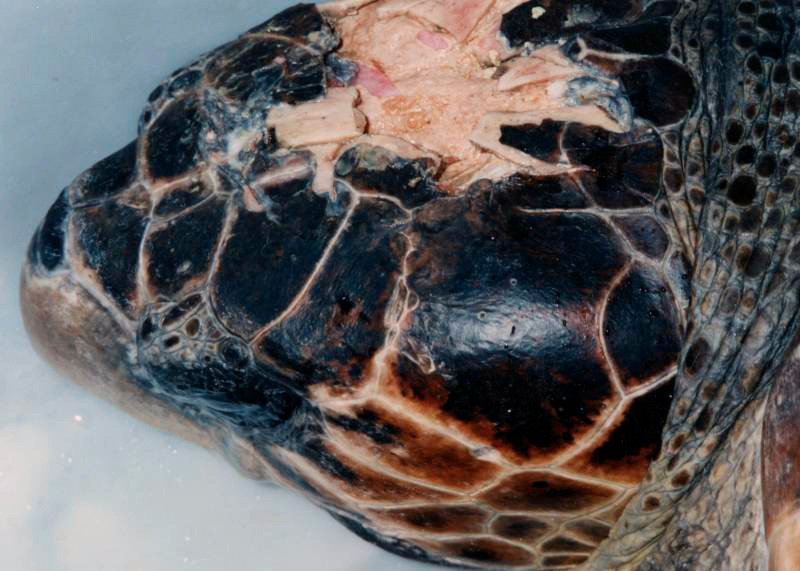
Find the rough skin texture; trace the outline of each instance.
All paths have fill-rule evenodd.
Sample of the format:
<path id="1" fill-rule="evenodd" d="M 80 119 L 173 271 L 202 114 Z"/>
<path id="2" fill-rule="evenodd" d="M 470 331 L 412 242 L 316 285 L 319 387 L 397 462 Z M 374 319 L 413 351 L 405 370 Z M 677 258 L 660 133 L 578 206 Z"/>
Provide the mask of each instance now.
<path id="1" fill-rule="evenodd" d="M 429 562 L 489 569 L 789 570 L 797 559 L 796 452 L 796 342 L 800 244 L 796 243 L 800 63 L 793 1 L 667 0 L 652 1 L 380 0 L 293 7 L 177 71 L 153 91 L 140 118 L 138 139 L 82 174 L 63 191 L 33 236 L 22 280 L 22 314 L 37 348 L 67 375 L 138 417 L 223 453 L 247 476 L 280 483 L 307 496 L 360 536 L 400 555 Z"/>

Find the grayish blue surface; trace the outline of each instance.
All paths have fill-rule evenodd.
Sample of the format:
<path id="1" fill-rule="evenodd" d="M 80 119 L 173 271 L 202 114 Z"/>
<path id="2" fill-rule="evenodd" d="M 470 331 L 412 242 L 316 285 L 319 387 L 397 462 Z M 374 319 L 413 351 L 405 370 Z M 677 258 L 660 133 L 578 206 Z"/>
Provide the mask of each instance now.
<path id="1" fill-rule="evenodd" d="M 62 379 L 37 358 L 24 334 L 18 310 L 18 275 L 27 241 L 59 190 L 84 169 L 134 138 L 137 115 L 151 88 L 174 69 L 263 20 L 291 2 L 243 0 L 0 0 L 0 192 L 2 208 L 0 231 L 0 569 L 11 571 L 152 571 L 156 570 L 231 571 L 409 571 L 433 568 L 397 559 L 363 542 L 306 501 L 288 492 L 247 481 L 218 457 L 141 424 Z"/>

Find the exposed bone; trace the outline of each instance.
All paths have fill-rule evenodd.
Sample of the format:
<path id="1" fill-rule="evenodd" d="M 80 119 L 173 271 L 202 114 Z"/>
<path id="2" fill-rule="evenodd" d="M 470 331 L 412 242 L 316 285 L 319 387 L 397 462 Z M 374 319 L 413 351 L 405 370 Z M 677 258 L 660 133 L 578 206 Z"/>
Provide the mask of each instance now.
<path id="1" fill-rule="evenodd" d="M 277 139 L 282 146 L 292 148 L 344 141 L 356 137 L 364 132 L 367 124 L 365 116 L 355 107 L 358 100 L 358 91 L 353 88 L 330 88 L 324 100 L 294 106 L 286 105 L 274 108 L 270 111 L 267 121 L 267 126 L 275 129 Z"/>
<path id="2" fill-rule="evenodd" d="M 565 165 L 555 165 L 536 159 L 525 153 L 514 148 L 504 145 L 500 142 L 501 134 L 501 126 L 508 125 L 541 124 L 543 120 L 550 119 L 555 121 L 574 122 L 597 126 L 612 132 L 623 132 L 619 125 L 611 120 L 601 108 L 593 105 L 555 109 L 545 109 L 537 111 L 517 113 L 511 113 L 491 112 L 484 115 L 470 137 L 472 142 L 482 148 L 495 154 L 500 157 L 533 169 L 540 174 L 556 174 L 565 171 Z"/>
<path id="3" fill-rule="evenodd" d="M 495 181 L 504 179 L 516 173 L 522 172 L 536 174 L 535 170 L 487 153 L 482 155 L 475 159 L 460 161 L 449 166 L 444 172 L 439 180 L 440 185 L 452 191 L 468 188 L 472 184 L 479 180 L 486 180 Z"/>
<path id="4" fill-rule="evenodd" d="M 362 7 L 377 1 L 375 0 L 334 0 L 328 2 L 322 3 L 317 6 L 318 10 L 325 16 L 333 18 L 340 18 L 357 12 Z"/>
<path id="5" fill-rule="evenodd" d="M 508 71 L 499 78 L 498 89 L 502 91 L 509 91 L 526 84 L 533 83 L 549 82 L 559 79 L 570 79 L 580 75 L 580 70 L 562 54 L 556 46 L 546 46 L 534 52 L 527 58 L 519 58 L 510 63 Z"/>
<path id="6" fill-rule="evenodd" d="M 316 170 L 312 188 L 315 193 L 335 195 L 334 172 L 335 164 L 335 160 L 338 155 L 342 144 L 332 144 L 313 146 L 306 149 L 313 153 L 316 160 Z"/>
<path id="7" fill-rule="evenodd" d="M 406 14 L 415 6 L 425 1 L 426 0 L 386 0 L 378 5 L 376 12 L 379 19 L 385 19 Z"/>
<path id="8" fill-rule="evenodd" d="M 431 23 L 449 32 L 462 43 L 467 39 L 479 21 L 487 12 L 493 3 L 493 0 L 426 0 L 415 5 L 408 11 L 411 15 Z"/>
<path id="9" fill-rule="evenodd" d="M 400 138 L 386 135 L 364 135 L 352 141 L 345 147 L 341 151 L 342 153 L 354 146 L 361 144 L 367 144 L 384 148 L 390 151 L 401 158 L 409 160 L 426 159 L 432 160 L 437 170 L 441 164 L 441 157 L 437 154 Z"/>

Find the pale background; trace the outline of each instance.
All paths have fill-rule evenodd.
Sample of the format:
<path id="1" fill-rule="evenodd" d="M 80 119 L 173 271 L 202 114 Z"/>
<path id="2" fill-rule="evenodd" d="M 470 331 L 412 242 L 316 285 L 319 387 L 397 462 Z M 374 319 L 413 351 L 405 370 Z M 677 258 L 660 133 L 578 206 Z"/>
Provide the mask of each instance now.
<path id="1" fill-rule="evenodd" d="M 174 69 L 262 21 L 293 2 L 253 0 L 0 0 L 0 569 L 7 571 L 221 571 L 419 571 L 435 569 L 391 556 L 357 538 L 318 509 L 287 492 L 258 485 L 243 478 L 219 458 L 137 422 L 61 379 L 35 356 L 23 331 L 17 304 L 18 272 L 28 239 L 61 188 L 82 170 L 133 139 L 139 110 L 151 88 Z"/>

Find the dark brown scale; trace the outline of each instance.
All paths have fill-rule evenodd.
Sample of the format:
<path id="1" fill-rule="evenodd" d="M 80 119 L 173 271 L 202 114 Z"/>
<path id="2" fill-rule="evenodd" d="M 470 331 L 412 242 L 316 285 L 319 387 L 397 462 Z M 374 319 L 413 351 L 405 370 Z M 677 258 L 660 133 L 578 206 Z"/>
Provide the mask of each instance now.
<path id="1" fill-rule="evenodd" d="M 592 474 L 598 477 L 635 484 L 645 475 L 648 464 L 660 453 L 661 429 L 669 411 L 675 387 L 673 379 L 648 393 L 634 400 L 627 408 L 618 424 L 596 443 L 595 447 L 570 462 L 569 466 L 578 471 Z"/>
<path id="2" fill-rule="evenodd" d="M 132 310 L 136 294 L 137 271 L 139 260 L 139 247 L 147 225 L 146 212 L 114 202 L 108 201 L 99 206 L 80 209 L 73 214 L 71 234 L 76 238 L 83 262 L 87 267 L 95 272 L 102 287 L 115 302 L 124 310 Z"/>
<path id="3" fill-rule="evenodd" d="M 496 517 L 492 525 L 491 532 L 503 538 L 517 541 L 521 541 L 532 544 L 544 536 L 550 531 L 551 527 L 545 523 L 536 519 L 524 516 L 516 516 L 509 515 Z"/>
<path id="4" fill-rule="evenodd" d="M 501 126 L 501 132 L 500 143 L 519 150 L 539 160 L 554 163 L 560 161 L 561 151 L 559 143 L 561 134 L 566 126 L 565 122 L 546 119 L 539 125 L 534 124 L 510 126 L 506 125 Z"/>
<path id="5" fill-rule="evenodd" d="M 218 243 L 225 216 L 225 200 L 217 199 L 209 201 L 202 206 L 172 220 L 164 228 L 154 231 L 147 237 L 145 245 L 149 281 L 154 290 L 171 297 L 179 292 L 187 283 L 205 275 L 209 268 Z M 187 240 L 186 236 L 192 236 L 192 240 Z"/>

